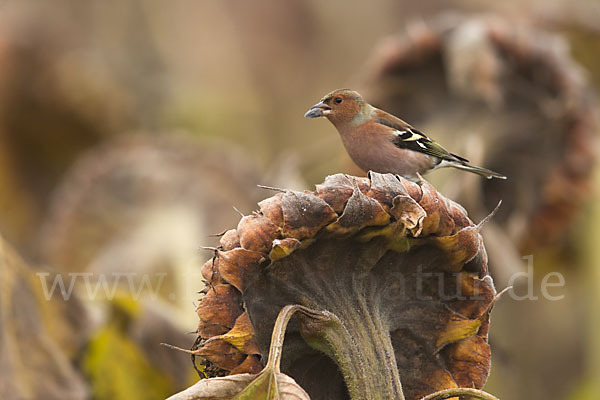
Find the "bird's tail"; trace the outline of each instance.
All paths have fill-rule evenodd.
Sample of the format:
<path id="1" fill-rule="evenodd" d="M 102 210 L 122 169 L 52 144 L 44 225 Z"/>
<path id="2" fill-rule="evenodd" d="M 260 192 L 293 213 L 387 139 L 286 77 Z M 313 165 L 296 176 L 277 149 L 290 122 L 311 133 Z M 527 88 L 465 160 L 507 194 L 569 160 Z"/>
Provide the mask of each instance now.
<path id="1" fill-rule="evenodd" d="M 491 170 L 475 166 L 470 165 L 465 162 L 448 161 L 440 163 L 439 167 L 452 167 L 460 169 L 481 175 L 488 179 L 496 178 L 499 179 L 507 179 L 507 177 L 501 174 Z"/>
<path id="2" fill-rule="evenodd" d="M 507 179 L 507 177 L 501 174 L 491 170 L 475 166 L 470 165 L 465 163 L 454 163 L 452 166 L 456 168 L 475 173 L 485 177 L 485 178 L 490 179 L 494 178 L 501 179 Z"/>

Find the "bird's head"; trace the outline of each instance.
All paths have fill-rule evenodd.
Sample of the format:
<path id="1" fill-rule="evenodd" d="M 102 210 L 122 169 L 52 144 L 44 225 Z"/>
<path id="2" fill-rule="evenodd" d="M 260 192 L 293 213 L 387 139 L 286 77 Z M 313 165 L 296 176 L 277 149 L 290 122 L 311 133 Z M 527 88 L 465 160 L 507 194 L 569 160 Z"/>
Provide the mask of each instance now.
<path id="1" fill-rule="evenodd" d="M 310 118 L 325 117 L 331 121 L 334 125 L 345 124 L 360 124 L 364 122 L 360 117 L 369 105 L 362 98 L 358 92 L 347 89 L 338 89 L 328 94 L 322 98 L 320 102 L 314 105 L 306 112 L 305 117 Z"/>

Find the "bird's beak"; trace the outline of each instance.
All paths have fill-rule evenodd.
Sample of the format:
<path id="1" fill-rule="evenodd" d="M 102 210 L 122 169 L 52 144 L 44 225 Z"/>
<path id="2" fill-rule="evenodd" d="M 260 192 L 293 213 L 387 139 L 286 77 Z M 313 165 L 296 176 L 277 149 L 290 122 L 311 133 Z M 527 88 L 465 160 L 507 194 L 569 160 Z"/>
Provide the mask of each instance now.
<path id="1" fill-rule="evenodd" d="M 309 118 L 315 118 L 329 115 L 331 112 L 331 107 L 326 104 L 322 102 L 320 102 L 310 107 L 310 109 L 305 113 L 304 117 Z"/>

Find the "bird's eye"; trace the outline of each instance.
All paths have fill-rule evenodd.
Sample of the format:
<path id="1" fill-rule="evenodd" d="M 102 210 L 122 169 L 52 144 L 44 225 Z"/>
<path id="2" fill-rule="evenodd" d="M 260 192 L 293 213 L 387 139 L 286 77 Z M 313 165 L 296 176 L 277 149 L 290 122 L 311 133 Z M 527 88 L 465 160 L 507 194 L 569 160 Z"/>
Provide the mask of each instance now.
<path id="1" fill-rule="evenodd" d="M 334 99 L 335 103 L 339 104 L 341 103 L 343 99 L 341 97 L 337 97 Z"/>

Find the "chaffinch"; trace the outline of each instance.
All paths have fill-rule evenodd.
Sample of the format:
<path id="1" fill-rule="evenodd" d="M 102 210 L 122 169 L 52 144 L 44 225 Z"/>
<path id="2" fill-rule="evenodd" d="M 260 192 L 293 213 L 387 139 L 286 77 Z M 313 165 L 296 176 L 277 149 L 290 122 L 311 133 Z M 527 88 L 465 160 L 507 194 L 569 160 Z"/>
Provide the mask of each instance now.
<path id="1" fill-rule="evenodd" d="M 339 89 L 328 94 L 306 112 L 305 117 L 310 118 L 325 117 L 337 128 L 347 152 L 356 164 L 363 170 L 397 174 L 413 180 L 419 180 L 418 174 L 423 174 L 438 168 L 452 167 L 479 174 L 489 179 L 493 178 L 506 179 L 506 177 L 493 171 L 468 164 L 467 159 L 447 151 L 440 145 L 404 121 L 369 104 L 357 92 L 347 89 Z"/>

